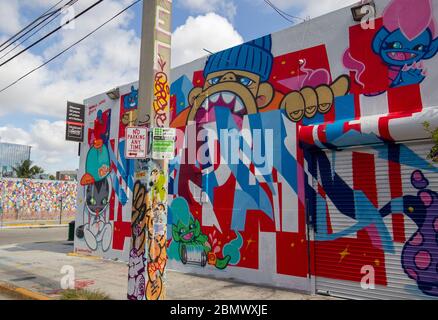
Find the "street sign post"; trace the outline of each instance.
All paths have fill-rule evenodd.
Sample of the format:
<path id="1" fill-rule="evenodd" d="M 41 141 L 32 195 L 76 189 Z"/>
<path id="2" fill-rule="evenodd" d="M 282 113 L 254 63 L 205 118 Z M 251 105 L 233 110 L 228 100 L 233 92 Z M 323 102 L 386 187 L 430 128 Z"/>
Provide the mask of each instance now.
<path id="1" fill-rule="evenodd" d="M 165 300 L 165 274 L 167 262 L 167 200 L 168 164 L 167 155 L 162 156 L 159 160 L 153 159 L 151 152 L 146 159 L 135 160 L 135 169 L 132 202 L 132 231 L 128 281 L 128 300 Z M 142 34 L 140 62 L 140 70 L 138 116 L 136 125 L 149 129 L 169 127 L 170 91 L 171 39 L 172 31 L 171 26 L 172 0 L 149 0 L 143 2 Z M 158 148 L 167 151 L 170 147 L 165 139 Z"/>
<path id="2" fill-rule="evenodd" d="M 171 160 L 174 158 L 175 148 L 176 129 L 172 128 L 154 128 L 152 132 L 152 158 L 156 160 Z"/>
<path id="3" fill-rule="evenodd" d="M 66 141 L 83 142 L 84 140 L 85 113 L 85 106 L 77 103 L 67 102 L 66 128 Z"/>
<path id="4" fill-rule="evenodd" d="M 148 150 L 148 129 L 143 127 L 127 127 L 125 137 L 126 137 L 125 148 L 125 159 L 146 159 Z"/>

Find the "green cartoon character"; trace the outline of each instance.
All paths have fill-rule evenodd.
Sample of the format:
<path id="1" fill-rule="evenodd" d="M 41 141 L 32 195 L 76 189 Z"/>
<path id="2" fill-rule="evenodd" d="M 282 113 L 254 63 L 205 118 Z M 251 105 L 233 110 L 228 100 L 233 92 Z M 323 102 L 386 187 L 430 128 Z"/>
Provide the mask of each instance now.
<path id="1" fill-rule="evenodd" d="M 240 251 L 243 245 L 243 238 L 239 231 L 235 231 L 236 237 L 228 243 L 222 246 L 217 236 L 217 229 L 208 236 L 202 233 L 200 222 L 191 214 L 187 201 L 183 198 L 179 197 L 172 200 L 169 210 L 169 221 L 172 230 L 171 232 L 172 240 L 169 249 L 169 257 L 179 260 L 184 264 L 193 265 L 204 267 L 208 264 L 222 270 L 228 267 L 237 265 L 240 261 L 241 256 Z"/>
<path id="2" fill-rule="evenodd" d="M 150 185 L 152 189 L 152 199 L 156 199 L 160 202 L 164 201 L 166 194 L 166 184 L 167 180 L 163 170 L 154 169 L 151 173 L 151 180 Z"/>
<path id="3" fill-rule="evenodd" d="M 202 233 L 200 224 L 198 220 L 195 220 L 191 217 L 187 226 L 180 219 L 176 225 L 173 225 L 172 230 L 173 240 L 179 244 L 179 253 L 182 264 L 191 264 L 200 265 L 205 268 L 207 262 L 212 265 L 221 270 L 226 268 L 231 260 L 231 256 L 227 255 L 222 259 L 217 258 L 213 252 L 207 236 Z"/>

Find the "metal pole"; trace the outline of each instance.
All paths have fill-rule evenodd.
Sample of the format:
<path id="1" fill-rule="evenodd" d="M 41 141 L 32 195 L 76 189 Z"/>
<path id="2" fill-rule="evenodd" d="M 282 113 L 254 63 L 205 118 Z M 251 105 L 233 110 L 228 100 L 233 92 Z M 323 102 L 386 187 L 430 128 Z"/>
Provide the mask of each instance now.
<path id="1" fill-rule="evenodd" d="M 60 200 L 60 210 L 59 223 L 60 225 L 62 224 L 62 220 L 63 204 L 63 198 L 61 195 Z"/>
<path id="2" fill-rule="evenodd" d="M 167 240 L 167 191 L 168 161 L 145 160 L 136 160 L 135 166 L 134 187 L 132 201 L 132 236 L 128 290 L 128 300 L 161 300 L 165 298 L 165 288 L 164 281 L 167 258 L 166 248 Z M 140 65 L 139 100 L 137 125 L 152 128 L 169 126 L 170 91 L 171 25 L 172 0 L 144 0 L 143 5 L 142 34 Z M 138 260 L 142 261 L 142 266 L 138 267 Z"/>

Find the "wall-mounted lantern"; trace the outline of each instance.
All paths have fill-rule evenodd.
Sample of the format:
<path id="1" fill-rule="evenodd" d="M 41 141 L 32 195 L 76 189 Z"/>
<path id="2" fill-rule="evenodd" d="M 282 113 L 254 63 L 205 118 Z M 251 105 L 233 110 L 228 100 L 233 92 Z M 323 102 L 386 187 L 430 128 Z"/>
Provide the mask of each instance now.
<path id="1" fill-rule="evenodd" d="M 364 1 L 359 5 L 352 7 L 351 9 L 354 21 L 361 22 L 363 18 L 367 16 L 373 18 L 375 18 L 376 8 L 375 4 L 373 0 L 369 1 Z"/>
<path id="2" fill-rule="evenodd" d="M 109 91 L 105 94 L 112 100 L 118 100 L 120 96 L 120 93 L 119 88 L 115 88 L 115 89 Z"/>

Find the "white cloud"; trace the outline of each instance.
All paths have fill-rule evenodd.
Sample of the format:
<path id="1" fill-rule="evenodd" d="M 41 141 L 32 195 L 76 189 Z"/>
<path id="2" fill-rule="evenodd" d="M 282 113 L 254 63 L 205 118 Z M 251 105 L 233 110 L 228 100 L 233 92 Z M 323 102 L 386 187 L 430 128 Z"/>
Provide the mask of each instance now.
<path id="1" fill-rule="evenodd" d="M 31 160 L 37 165 L 43 168 L 47 173 L 54 173 L 58 170 L 74 170 L 78 168 L 79 160 L 77 156 L 78 151 L 78 147 L 77 143 L 67 142 L 64 140 L 65 134 L 65 122 L 61 121 L 49 122 L 50 121 L 40 119 L 33 122 L 28 131 L 15 127 L 11 125 L 0 127 L 0 133 L 1 141 L 6 142 L 28 145 L 32 146 L 31 155 Z"/>
<path id="2" fill-rule="evenodd" d="M 172 65 L 177 66 L 191 61 L 204 56 L 207 54 L 204 49 L 215 52 L 240 44 L 244 41 L 240 34 L 236 31 L 231 23 L 225 18 L 214 13 L 209 13 L 205 15 L 194 17 L 189 17 L 184 25 L 177 28 L 173 34 L 172 44 L 173 48 L 172 57 Z"/>
<path id="3" fill-rule="evenodd" d="M 0 15 L 0 32 L 7 35 L 11 35 L 19 30 L 21 26 L 20 17 L 18 7 L 18 2 L 9 0 L 0 0 L 0 8 L 1 6 Z"/>
<path id="4" fill-rule="evenodd" d="M 299 16 L 304 18 L 308 16 L 312 18 L 325 14 L 330 12 L 359 2 L 358 0 L 296 0 L 292 1 L 288 0 L 271 0 L 271 2 L 283 10 L 290 10 L 297 11 Z"/>
<path id="5" fill-rule="evenodd" d="M 221 15 L 225 16 L 231 20 L 233 20 L 237 12 L 237 7 L 232 0 L 180 0 L 176 3 L 180 6 L 187 8 L 191 13 L 198 14 L 203 14 L 213 12 L 217 13 Z"/>
<path id="6" fill-rule="evenodd" d="M 15 127 L 13 124 L 0 128 L 1 141 L 7 142 L 32 145 L 32 159 L 39 165 L 52 172 L 61 169 L 77 169 L 79 162 L 77 157 L 78 143 L 65 142 L 65 121 L 50 122 L 42 119 L 48 116 L 64 120 L 67 100 L 80 102 L 89 97 L 121 84 L 130 82 L 138 78 L 140 40 L 128 26 L 133 17 L 132 11 L 122 15 L 76 47 L 61 58 L 42 68 L 5 92 L 0 94 L 0 116 L 12 114 L 19 120 L 21 114 L 29 114 L 38 119 L 23 129 Z M 67 29 L 58 33 L 54 41 L 38 47 L 40 54 L 27 52 L 6 65 L 0 68 L 0 88 L 10 83 L 26 72 L 37 66 L 86 34 L 124 8 L 132 0 L 106 0 L 104 3 L 78 19 L 74 30 Z M 11 16 L 20 16 L 21 10 L 32 7 L 36 12 L 42 12 L 58 0 L 37 0 L 33 1 L 11 0 L 0 0 L 0 2 L 7 1 L 16 10 Z M 96 1 L 95 0 L 80 0 L 75 8 L 76 14 Z M 0 29 L 4 39 L 6 38 L 4 29 Z M 55 22 L 50 28 L 57 27 Z"/>
<path id="7" fill-rule="evenodd" d="M 129 26 L 135 13 L 131 10 L 110 23 L 61 58 L 42 68 L 5 92 L 0 94 L 0 116 L 15 114 L 18 122 L 21 114 L 33 115 L 36 120 L 21 128 L 13 124 L 0 127 L 0 135 L 4 142 L 32 145 L 32 160 L 50 172 L 65 169 L 74 169 L 78 168 L 77 144 L 65 141 L 65 121 L 48 121 L 42 119 L 49 117 L 64 119 L 67 100 L 78 102 L 119 85 L 137 80 L 140 48 L 140 39 Z M 214 13 L 189 18 L 186 23 L 175 31 L 173 42 L 174 65 L 190 61 L 207 54 L 203 48 L 213 51 L 218 51 L 244 42 L 228 20 Z M 108 0 L 77 20 L 74 30 L 63 30 L 57 34 L 55 40 L 38 47 L 39 51 L 27 52 L 8 64 L 0 68 L 0 87 L 7 85 L 29 70 L 39 65 L 98 26 L 126 6 L 132 0 Z M 8 22 L 11 32 L 17 31 L 22 24 L 30 23 L 24 18 L 23 9 L 42 12 L 59 0 L 35 0 L 31 1 L 13 0 L 0 0 L 1 9 L 0 18 L 4 16 L 4 3 L 8 3 L 11 10 Z M 76 14 L 94 2 L 95 0 L 80 0 L 75 7 Z M 6 32 L 0 19 L 0 37 L 6 38 Z M 22 16 L 23 21 L 13 18 Z M 137 12 L 142 6 L 136 6 Z M 211 30 L 215 30 L 213 38 Z"/>
<path id="8" fill-rule="evenodd" d="M 127 27 L 127 21 L 132 20 L 132 13 L 125 13 L 73 49 L 63 57 L 65 61 L 61 65 L 54 62 L 50 65 L 41 69 L 10 89 L 5 93 L 0 94 L 0 115 L 11 112 L 24 112 L 58 117 L 62 118 L 65 113 L 65 104 L 66 100 L 81 101 L 85 98 L 125 82 L 129 82 L 138 77 L 138 68 L 140 41 L 133 31 Z M 66 29 L 59 33 L 55 43 L 44 49 L 42 55 L 38 55 L 28 52 L 15 59 L 0 69 L 0 87 L 6 86 L 24 73 L 37 66 L 80 38 L 125 7 L 127 1 L 106 0 L 104 3 L 78 19 L 74 30 Z M 76 12 L 80 12 L 84 8 L 95 2 L 94 0 L 82 0 L 75 8 Z M 49 5 L 45 3 L 44 8 Z"/>

